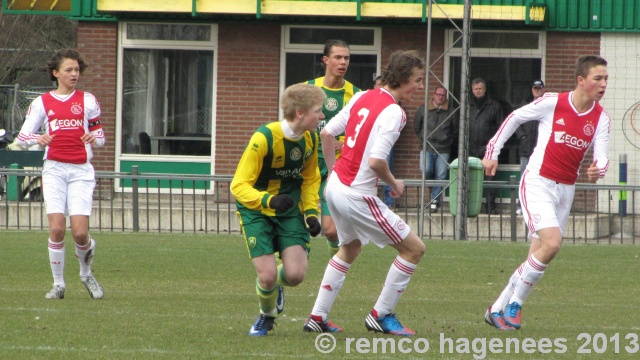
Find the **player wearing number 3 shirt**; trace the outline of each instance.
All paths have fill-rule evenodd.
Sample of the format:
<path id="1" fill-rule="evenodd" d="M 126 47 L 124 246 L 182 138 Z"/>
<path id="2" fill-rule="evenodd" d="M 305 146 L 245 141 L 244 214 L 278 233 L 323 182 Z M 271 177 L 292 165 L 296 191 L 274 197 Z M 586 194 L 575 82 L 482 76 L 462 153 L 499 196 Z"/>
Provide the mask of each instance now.
<path id="1" fill-rule="evenodd" d="M 576 66 L 577 87 L 572 92 L 556 94 L 549 93 L 510 114 L 488 144 L 483 163 L 487 175 L 495 174 L 499 153 L 504 144 L 520 125 L 529 121 L 538 121 L 538 138 L 536 146 L 520 182 L 519 194 L 525 223 L 529 231 L 530 247 L 528 258 L 517 268 L 503 292 L 485 314 L 485 322 L 501 330 L 512 330 L 521 328 L 521 307 L 535 285 L 542 277 L 546 268 L 559 251 L 573 201 L 580 165 L 588 150 L 593 148 L 593 161 L 587 171 L 589 181 L 595 182 L 604 175 L 608 167 L 607 151 L 609 139 L 610 118 L 598 101 L 603 97 L 607 84 L 606 60 L 598 56 L 583 56 L 578 59 Z"/>
<path id="2" fill-rule="evenodd" d="M 31 104 L 17 141 L 20 146 L 27 147 L 37 144 L 45 147 L 45 161 L 42 172 L 44 199 L 50 231 L 48 246 L 50 263 L 54 281 L 53 289 L 44 296 L 49 299 L 63 299 L 66 286 L 64 279 L 65 250 L 64 241 L 66 222 L 65 217 L 69 216 L 75 247 L 75 254 L 80 264 L 80 278 L 92 299 L 99 299 L 103 297 L 103 290 L 93 276 L 91 267 L 95 250 L 95 241 L 88 235 L 88 221 L 92 208 L 93 192 L 95 185 L 94 169 L 90 162 L 93 154 L 91 148 L 104 146 L 105 139 L 100 120 L 100 108 L 94 96 L 76 89 L 77 83 L 82 73 L 87 66 L 77 51 L 68 49 L 59 51 L 48 61 L 47 66 L 50 79 L 58 84 L 57 88 L 38 97 Z M 45 134 L 39 134 L 40 129 L 44 126 Z"/>
<path id="3" fill-rule="evenodd" d="M 416 91 L 424 89 L 424 62 L 412 51 L 399 51 L 392 54 L 387 68 L 382 73 L 382 88 L 356 94 L 345 108 L 328 123 L 321 133 L 323 150 L 329 174 L 325 195 L 337 229 L 340 247 L 327 266 L 314 307 L 304 326 L 304 332 L 338 332 L 343 330 L 328 320 L 328 314 L 346 277 L 346 273 L 359 254 L 362 246 L 370 241 L 382 248 L 388 244 L 399 252 L 389 271 L 382 291 L 377 302 L 364 321 L 368 330 L 391 334 L 408 336 L 416 334 L 412 330 L 401 325 L 395 315 L 395 308 L 425 250 L 424 244 L 402 219 L 389 209 L 376 195 L 378 178 L 391 186 L 392 196 L 399 197 L 404 191 L 404 183 L 391 174 L 386 160 L 406 121 L 406 115 L 397 102 L 409 101 Z M 345 140 L 341 156 L 335 163 L 334 150 L 335 135 L 345 132 Z"/>

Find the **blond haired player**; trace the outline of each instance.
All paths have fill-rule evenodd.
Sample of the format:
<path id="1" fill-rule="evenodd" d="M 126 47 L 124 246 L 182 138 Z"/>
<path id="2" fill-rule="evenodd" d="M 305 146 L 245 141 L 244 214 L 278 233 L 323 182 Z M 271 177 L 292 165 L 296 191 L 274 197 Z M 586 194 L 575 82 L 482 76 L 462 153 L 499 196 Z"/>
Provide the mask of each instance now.
<path id="1" fill-rule="evenodd" d="M 276 315 L 284 310 L 284 293 L 281 286 L 296 286 L 303 281 L 307 268 L 307 257 L 310 249 L 309 235 L 316 236 L 321 232 L 321 226 L 318 220 L 318 191 L 320 184 L 317 153 L 319 144 L 315 130 L 324 116 L 321 108 L 326 95 L 319 88 L 308 84 L 295 84 L 286 89 L 280 101 L 285 120 L 264 124 L 252 136 L 240 160 L 231 185 L 231 192 L 236 199 L 240 223 L 250 257 L 257 275 L 255 286 L 259 302 L 260 315 L 249 331 L 249 336 L 265 336 L 273 327 Z M 276 264 L 275 252 L 279 252 L 282 264 Z"/>

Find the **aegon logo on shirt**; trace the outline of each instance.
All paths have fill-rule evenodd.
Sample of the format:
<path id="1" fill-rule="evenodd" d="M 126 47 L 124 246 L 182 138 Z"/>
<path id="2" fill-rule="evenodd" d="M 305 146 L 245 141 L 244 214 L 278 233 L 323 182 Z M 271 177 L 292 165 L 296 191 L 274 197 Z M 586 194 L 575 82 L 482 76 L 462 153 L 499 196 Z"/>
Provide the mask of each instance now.
<path id="1" fill-rule="evenodd" d="M 563 131 L 555 131 L 554 134 L 555 143 L 561 143 L 578 150 L 583 150 L 589 147 L 591 142 L 578 138 Z"/>
<path id="2" fill-rule="evenodd" d="M 74 129 L 85 126 L 84 125 L 84 120 L 78 119 L 62 119 L 64 120 L 55 119 L 50 122 L 50 126 L 53 132 L 54 131 L 59 130 Z"/>

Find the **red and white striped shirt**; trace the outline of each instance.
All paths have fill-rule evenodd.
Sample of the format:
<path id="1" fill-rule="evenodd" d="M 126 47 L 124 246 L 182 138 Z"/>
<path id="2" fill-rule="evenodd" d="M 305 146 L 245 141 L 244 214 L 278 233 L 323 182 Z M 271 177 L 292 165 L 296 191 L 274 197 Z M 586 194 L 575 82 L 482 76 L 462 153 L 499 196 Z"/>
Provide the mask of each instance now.
<path id="1" fill-rule="evenodd" d="M 104 146 L 105 139 L 99 118 L 100 114 L 99 104 L 93 95 L 89 93 L 76 90 L 72 94 L 62 97 L 51 91 L 40 96 L 31 103 L 17 141 L 22 147 L 29 147 L 37 143 L 40 129 L 44 124 L 46 133 L 54 137 L 45 150 L 45 159 L 74 164 L 83 164 L 89 162 L 93 156 L 92 145 L 82 142 L 81 137 L 86 133 L 91 132 L 96 140 L 95 147 Z"/>
<path id="2" fill-rule="evenodd" d="M 571 185 L 575 183 L 579 175 L 580 164 L 589 148 L 593 147 L 595 164 L 600 170 L 600 176 L 604 176 L 609 164 L 607 156 L 610 128 L 610 117 L 599 103 L 595 102 L 591 108 L 583 113 L 579 113 L 572 104 L 573 91 L 566 93 L 547 93 L 539 99 L 512 112 L 505 120 L 487 146 L 484 158 L 496 160 L 504 144 L 521 124 L 528 121 L 539 121 L 537 144 L 529 160 L 527 169 L 531 172 L 560 183 Z"/>
<path id="3" fill-rule="evenodd" d="M 336 136 L 344 132 L 345 140 L 341 156 L 336 162 L 334 170 L 342 183 L 356 190 L 368 194 L 376 190 L 378 178 L 368 164 L 368 158 L 387 159 L 390 152 L 406 123 L 406 116 L 404 111 L 395 101 L 392 95 L 383 88 L 357 93 L 346 106 L 323 128 L 332 135 Z"/>

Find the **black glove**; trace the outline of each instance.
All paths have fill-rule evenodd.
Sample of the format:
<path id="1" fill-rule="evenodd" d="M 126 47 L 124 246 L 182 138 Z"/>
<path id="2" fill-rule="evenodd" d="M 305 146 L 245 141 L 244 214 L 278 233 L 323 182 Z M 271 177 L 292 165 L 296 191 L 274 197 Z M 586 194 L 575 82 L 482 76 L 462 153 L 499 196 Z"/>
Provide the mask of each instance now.
<path id="1" fill-rule="evenodd" d="M 308 226 L 308 231 L 312 237 L 315 237 L 320 234 L 321 230 L 321 226 L 319 222 L 317 217 L 313 216 L 309 216 L 308 218 L 307 216 L 306 222 Z"/>
<path id="2" fill-rule="evenodd" d="M 272 197 L 269 203 L 269 207 L 276 210 L 281 211 L 285 211 L 293 207 L 294 203 L 293 199 L 287 195 L 285 194 L 281 194 Z"/>

